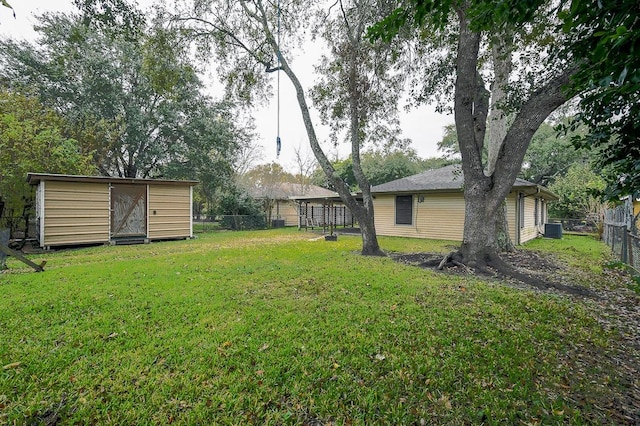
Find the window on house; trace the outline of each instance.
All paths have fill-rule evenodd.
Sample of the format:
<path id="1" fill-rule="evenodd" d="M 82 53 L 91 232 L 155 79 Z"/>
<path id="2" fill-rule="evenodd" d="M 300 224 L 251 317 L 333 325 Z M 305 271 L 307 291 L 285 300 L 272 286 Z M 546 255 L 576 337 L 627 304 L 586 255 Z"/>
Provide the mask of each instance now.
<path id="1" fill-rule="evenodd" d="M 412 225 L 412 217 L 413 197 L 410 195 L 406 196 L 396 196 L 396 224 L 401 224 Z"/>
<path id="2" fill-rule="evenodd" d="M 535 199 L 534 210 L 534 223 L 536 226 L 539 225 L 539 204 L 540 200 L 537 198 Z"/>
<path id="3" fill-rule="evenodd" d="M 518 204 L 519 216 L 519 226 L 520 228 L 524 228 L 525 224 L 525 199 L 523 194 L 519 194 Z"/>

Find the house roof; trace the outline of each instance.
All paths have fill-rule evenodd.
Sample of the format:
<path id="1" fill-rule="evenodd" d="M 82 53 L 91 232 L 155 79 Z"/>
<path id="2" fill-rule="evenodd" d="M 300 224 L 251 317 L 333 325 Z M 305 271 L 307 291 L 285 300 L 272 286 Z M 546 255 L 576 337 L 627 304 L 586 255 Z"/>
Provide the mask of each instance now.
<path id="1" fill-rule="evenodd" d="M 425 192 L 441 192 L 462 191 L 464 180 L 462 170 L 460 165 L 450 165 L 437 169 L 429 170 L 418 174 L 399 179 L 375 186 L 371 188 L 371 193 L 402 193 Z M 557 200 L 558 197 L 546 188 L 542 186 L 517 178 L 513 186 L 513 190 L 519 190 L 526 193 L 540 193 L 546 198 Z"/>
<path id="2" fill-rule="evenodd" d="M 269 187 L 255 188 L 249 188 L 249 194 L 255 198 L 267 198 L 280 200 L 304 198 L 320 199 L 325 198 L 336 197 L 338 193 L 315 185 L 294 183 L 287 182 L 283 182 Z"/>
<path id="3" fill-rule="evenodd" d="M 32 185 L 36 185 L 42 181 L 84 182 L 95 183 L 142 184 L 178 185 L 183 185 L 194 186 L 198 184 L 198 181 L 188 180 L 174 180 L 154 179 L 132 178 L 127 178 L 103 176 L 91 176 L 73 175 L 57 174 L 35 173 L 28 173 L 27 178 L 27 182 Z"/>

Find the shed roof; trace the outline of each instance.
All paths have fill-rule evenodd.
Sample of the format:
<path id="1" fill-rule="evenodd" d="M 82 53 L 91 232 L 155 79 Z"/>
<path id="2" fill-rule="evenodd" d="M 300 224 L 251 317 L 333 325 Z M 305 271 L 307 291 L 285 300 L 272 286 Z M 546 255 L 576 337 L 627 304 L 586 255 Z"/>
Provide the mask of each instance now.
<path id="1" fill-rule="evenodd" d="M 137 184 L 179 185 L 194 186 L 198 184 L 198 181 L 190 180 L 174 180 L 154 179 L 132 178 L 128 178 L 104 176 L 91 176 L 73 175 L 57 174 L 35 173 L 28 173 L 27 178 L 27 182 L 32 185 L 36 185 L 42 181 L 55 181 L 74 182 L 97 183 Z"/>
<path id="2" fill-rule="evenodd" d="M 414 175 L 388 182 L 371 188 L 371 193 L 396 193 L 419 192 L 439 192 L 462 191 L 464 179 L 461 166 L 456 164 L 447 166 L 437 169 L 430 170 Z M 557 200 L 558 197 L 546 188 L 542 186 L 517 178 L 513 185 L 513 189 L 522 191 L 528 193 L 536 193 L 540 192 L 546 198 Z"/>

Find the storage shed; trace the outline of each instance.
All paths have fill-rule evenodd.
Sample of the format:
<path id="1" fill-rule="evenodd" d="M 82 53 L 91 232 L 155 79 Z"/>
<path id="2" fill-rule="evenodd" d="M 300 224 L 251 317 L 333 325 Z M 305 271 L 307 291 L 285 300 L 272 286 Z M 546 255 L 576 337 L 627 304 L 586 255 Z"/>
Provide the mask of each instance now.
<path id="1" fill-rule="evenodd" d="M 37 186 L 35 201 L 36 211 L 36 228 L 37 238 L 41 247 L 48 248 L 56 246 L 108 243 L 141 243 L 155 240 L 192 238 L 192 190 L 198 181 L 163 180 L 29 173 L 27 179 L 29 184 Z"/>

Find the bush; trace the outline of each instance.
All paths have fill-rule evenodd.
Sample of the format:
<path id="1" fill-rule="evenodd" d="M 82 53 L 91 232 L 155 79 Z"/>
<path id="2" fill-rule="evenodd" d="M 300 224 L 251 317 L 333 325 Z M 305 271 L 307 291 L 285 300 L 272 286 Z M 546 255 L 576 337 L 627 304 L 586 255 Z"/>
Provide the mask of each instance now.
<path id="1" fill-rule="evenodd" d="M 266 228 L 266 219 L 264 215 L 225 215 L 221 217 L 220 226 L 224 229 L 235 230 L 241 230 L 264 229 Z"/>

